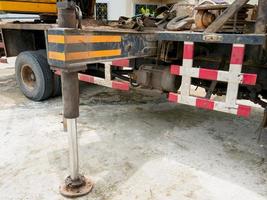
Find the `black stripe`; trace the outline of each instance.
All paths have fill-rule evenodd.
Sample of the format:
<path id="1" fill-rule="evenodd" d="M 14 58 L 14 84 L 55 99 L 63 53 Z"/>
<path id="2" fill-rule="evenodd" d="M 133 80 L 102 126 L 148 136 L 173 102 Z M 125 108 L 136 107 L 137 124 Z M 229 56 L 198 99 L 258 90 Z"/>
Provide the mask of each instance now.
<path id="1" fill-rule="evenodd" d="M 99 43 L 75 44 L 69 44 L 63 45 L 65 44 L 59 44 L 49 43 L 48 45 L 48 49 L 49 51 L 62 52 L 70 53 L 71 52 L 80 52 L 93 51 L 104 50 L 108 50 L 121 49 L 121 43 Z"/>
<path id="2" fill-rule="evenodd" d="M 48 36 L 51 35 L 66 35 L 64 33 L 66 32 L 64 30 L 66 29 L 48 29 Z"/>

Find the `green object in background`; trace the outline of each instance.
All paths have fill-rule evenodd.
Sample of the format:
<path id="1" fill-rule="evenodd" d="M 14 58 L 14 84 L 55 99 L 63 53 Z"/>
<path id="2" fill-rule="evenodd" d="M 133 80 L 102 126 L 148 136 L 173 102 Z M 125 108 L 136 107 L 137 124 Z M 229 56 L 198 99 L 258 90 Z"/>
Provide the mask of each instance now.
<path id="1" fill-rule="evenodd" d="M 135 7 L 135 16 L 141 15 L 150 16 L 154 16 L 155 12 L 156 8 L 157 10 L 157 5 L 143 4 L 136 4 Z"/>
<path id="2" fill-rule="evenodd" d="M 141 10 L 141 14 L 145 15 L 146 16 L 150 16 L 150 14 L 151 14 L 149 9 L 147 8 L 142 7 Z"/>

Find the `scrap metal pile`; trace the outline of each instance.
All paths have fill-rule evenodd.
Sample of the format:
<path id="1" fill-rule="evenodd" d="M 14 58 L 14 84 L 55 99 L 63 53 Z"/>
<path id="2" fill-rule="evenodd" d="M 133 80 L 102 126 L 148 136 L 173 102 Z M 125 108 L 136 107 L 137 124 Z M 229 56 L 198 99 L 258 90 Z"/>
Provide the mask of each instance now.
<path id="1" fill-rule="evenodd" d="M 183 31 L 187 30 L 201 32 L 205 31 L 212 32 L 242 33 L 246 33 L 253 32 L 252 27 L 255 22 L 256 16 L 257 6 L 248 5 L 246 0 L 240 0 L 233 4 L 229 4 L 221 0 L 203 0 L 205 1 L 200 1 L 200 3 L 196 5 L 190 4 L 185 4 L 179 3 L 175 4 L 170 7 L 164 6 L 157 8 L 153 14 L 147 13 L 143 13 L 139 15 L 135 16 L 131 18 L 124 17 L 120 17 L 118 26 L 121 28 L 134 29 L 140 31 L 147 29 L 154 29 L 174 31 Z M 224 17 L 224 15 L 228 15 L 227 19 L 219 27 L 213 28 L 209 31 L 209 26 L 214 22 L 220 18 Z M 234 6 L 235 12 L 229 17 L 229 11 L 231 12 Z"/>

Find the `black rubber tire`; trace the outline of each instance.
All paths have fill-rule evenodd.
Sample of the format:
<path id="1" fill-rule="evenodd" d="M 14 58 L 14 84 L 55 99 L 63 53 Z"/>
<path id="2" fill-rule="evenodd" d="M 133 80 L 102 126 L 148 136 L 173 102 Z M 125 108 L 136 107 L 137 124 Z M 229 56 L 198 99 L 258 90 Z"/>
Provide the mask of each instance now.
<path id="1" fill-rule="evenodd" d="M 53 74 L 49 67 L 47 60 L 44 56 L 42 56 L 40 52 L 36 51 L 26 51 L 19 54 L 16 60 L 15 66 L 16 78 L 17 84 L 19 85 L 20 89 L 25 96 L 30 99 L 34 101 L 42 101 L 47 99 L 52 95 L 53 87 Z M 29 67 L 32 71 L 35 77 L 35 84 L 33 88 L 29 88 L 24 82 L 22 76 L 22 70 L 23 66 L 25 66 Z"/>
<path id="2" fill-rule="evenodd" d="M 52 76 L 53 81 L 52 84 L 53 82 L 53 87 L 51 97 L 55 97 L 60 96 L 62 95 L 61 80 L 61 76 L 59 76 L 55 74 L 52 72 L 53 74 L 53 78 Z M 44 57 L 44 59 L 47 59 L 47 53 L 45 49 L 40 49 L 42 50 L 37 50 L 36 53 L 37 53 Z M 49 69 L 49 66 L 47 62 L 48 67 Z"/>

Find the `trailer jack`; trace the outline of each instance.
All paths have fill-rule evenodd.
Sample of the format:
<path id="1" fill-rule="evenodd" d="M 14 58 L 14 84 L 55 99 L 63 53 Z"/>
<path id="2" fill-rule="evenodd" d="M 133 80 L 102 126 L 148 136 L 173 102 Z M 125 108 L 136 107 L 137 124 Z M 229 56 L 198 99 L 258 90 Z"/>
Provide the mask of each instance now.
<path id="1" fill-rule="evenodd" d="M 62 85 L 63 105 L 64 109 L 63 113 L 67 123 L 67 127 L 69 146 L 69 157 L 70 175 L 66 179 L 62 186 L 60 186 L 60 192 L 63 196 L 67 197 L 72 198 L 83 196 L 87 194 L 92 190 L 93 186 L 92 181 L 79 173 L 79 158 L 78 149 L 77 126 L 77 119 L 79 116 L 79 87 L 78 70 L 72 71 L 64 70 L 61 77 L 62 81 Z M 58 26 L 62 28 L 77 28 L 77 22 L 76 13 L 77 7 L 73 1 L 65 1 L 57 3 L 58 9 Z"/>
<path id="2" fill-rule="evenodd" d="M 87 194 L 92 190 L 93 185 L 92 181 L 79 173 L 79 156 L 78 149 L 77 126 L 77 119 L 79 116 L 79 81 L 77 72 L 62 72 L 62 77 L 61 75 L 62 83 L 63 105 L 64 109 L 63 113 L 67 123 L 67 127 L 69 146 L 69 160 L 70 176 L 67 177 L 64 183 L 60 188 L 60 192 L 63 196 L 72 198 L 77 197 L 83 196 Z"/>
<path id="3" fill-rule="evenodd" d="M 79 197 L 88 194 L 92 189 L 93 185 L 92 181 L 79 173 L 79 158 L 78 149 L 77 126 L 77 119 L 79 116 L 79 87 L 78 72 L 63 72 L 61 77 L 62 79 L 63 103 L 64 107 L 64 116 L 67 122 L 67 127 L 69 146 L 69 156 L 70 176 L 67 177 L 64 183 L 60 188 L 60 192 L 63 196 L 68 197 L 74 198 L 75 197 Z"/>

